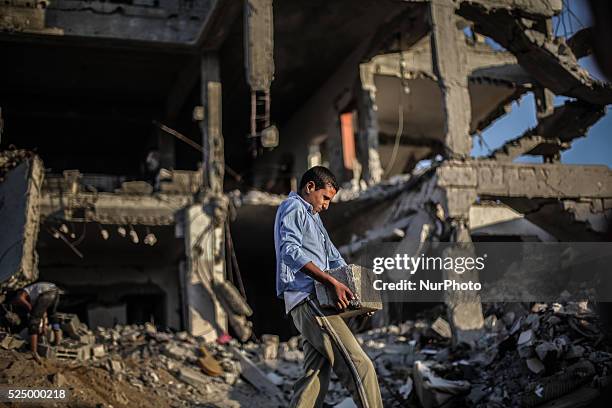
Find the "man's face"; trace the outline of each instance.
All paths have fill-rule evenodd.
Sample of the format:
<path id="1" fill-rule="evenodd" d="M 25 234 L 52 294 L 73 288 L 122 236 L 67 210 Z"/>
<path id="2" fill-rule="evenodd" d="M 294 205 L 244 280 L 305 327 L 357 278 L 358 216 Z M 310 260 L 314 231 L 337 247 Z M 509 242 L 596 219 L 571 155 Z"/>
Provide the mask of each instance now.
<path id="1" fill-rule="evenodd" d="M 315 184 L 312 180 L 306 184 L 304 198 L 308 203 L 312 205 L 314 213 L 318 213 L 327 210 L 333 198 L 337 192 L 333 187 L 327 184 L 325 188 L 315 190 Z"/>

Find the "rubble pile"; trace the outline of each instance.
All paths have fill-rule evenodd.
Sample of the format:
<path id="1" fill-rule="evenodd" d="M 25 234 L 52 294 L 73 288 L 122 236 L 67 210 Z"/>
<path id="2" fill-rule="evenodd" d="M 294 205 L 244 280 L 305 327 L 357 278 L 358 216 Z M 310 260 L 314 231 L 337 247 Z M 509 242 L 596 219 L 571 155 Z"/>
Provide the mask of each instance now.
<path id="1" fill-rule="evenodd" d="M 277 336 L 267 335 L 261 344 L 250 342 L 242 345 L 233 339 L 224 344 L 205 342 L 203 338 L 192 336 L 186 332 L 175 333 L 160 331 L 152 324 L 119 326 L 112 328 L 97 327 L 93 332 L 73 314 L 60 314 L 61 326 L 65 337 L 58 346 L 52 346 L 53 337 L 50 330 L 47 337 L 40 339 L 39 354 L 45 358 L 44 365 L 53 365 L 53 370 L 62 373 L 80 368 L 89 373 L 104 371 L 113 385 L 120 384 L 125 388 L 163 400 L 162 406 L 184 407 L 207 406 L 243 406 L 247 402 L 253 407 L 286 406 L 282 390 L 276 387 L 285 383 L 285 376 L 295 379 L 299 376 L 295 362 L 303 357 L 297 346 L 297 342 L 293 340 L 291 349 L 284 344 L 280 348 Z M 0 331 L 0 360 L 5 360 L 8 366 L 15 366 L 15 370 L 28 355 L 25 340 L 26 334 L 11 334 Z M 117 391 L 112 394 L 112 406 L 136 406 L 129 392 Z M 72 381 L 65 380 L 63 385 L 75 392 L 84 392 L 72 387 Z M 287 361 L 275 362 L 277 356 L 286 356 Z M 264 364 L 266 358 L 270 359 L 270 368 Z M 13 379 L 22 386 L 23 379 Z M 291 392 L 290 388 L 285 387 L 284 392 Z M 284 374 L 274 374 L 275 369 Z M 21 355 L 21 359 L 15 360 L 16 355 Z"/>
<path id="2" fill-rule="evenodd" d="M 466 370 L 466 377 L 472 384 L 472 390 L 468 397 L 470 404 L 476 406 L 537 406 L 553 400 L 564 398 L 571 402 L 574 392 L 583 395 L 586 390 L 595 399 L 599 393 L 597 389 L 612 367 L 612 357 L 609 340 L 600 329 L 598 316 L 589 306 L 587 301 L 549 304 L 535 303 L 528 309 L 518 302 L 504 305 L 492 304 L 489 309 L 490 313 L 485 322 L 489 333 L 481 338 L 480 351 L 468 356 L 467 364 L 480 368 L 474 372 Z"/>
<path id="3" fill-rule="evenodd" d="M 358 340 L 375 365 L 386 407 L 422 407 L 429 408 L 446 406 L 496 407 L 577 406 L 576 401 L 593 402 L 611 380 L 612 357 L 609 340 L 600 329 L 598 315 L 591 310 L 587 301 L 548 304 L 496 303 L 486 306 L 485 332 L 474 346 L 454 345 L 450 326 L 446 319 L 443 305 L 428 310 L 423 318 L 374 329 L 357 335 Z M 171 406 L 241 406 L 248 402 L 250 406 L 286 406 L 291 396 L 293 383 L 302 375 L 304 358 L 299 336 L 282 343 L 276 335 L 263 335 L 260 342 L 240 343 L 234 340 L 221 344 L 181 332 L 175 333 L 160 331 L 151 323 L 90 330 L 73 315 L 62 314 L 62 327 L 67 337 L 58 348 L 43 344 L 40 349 L 47 352 L 46 364 L 57 361 L 60 374 L 79 367 L 87 372 L 104 372 L 112 383 L 123 385 L 113 395 L 114 407 L 133 404 L 129 390 L 165 400 Z M 333 373 L 325 402 L 328 406 L 340 408 L 356 407 L 349 393 Z M 18 335 L 0 334 L 0 348 L 24 351 L 28 347 Z"/>
<path id="4" fill-rule="evenodd" d="M 597 314 L 590 310 L 587 301 L 549 304 L 537 303 L 528 308 L 522 303 L 491 304 L 485 321 L 486 331 L 473 348 L 452 345 L 450 326 L 443 318 L 417 321 L 370 331 L 358 337 L 364 348 L 376 364 L 384 400 L 389 402 L 389 406 L 421 406 L 427 408 L 456 404 L 473 407 L 534 407 L 549 403 L 553 406 L 578 406 L 577 401 L 593 402 L 610 381 L 612 362 L 609 340 L 600 330 Z"/>
<path id="5" fill-rule="evenodd" d="M 91 347 L 91 358 L 89 365 L 105 369 L 118 381 L 125 381 L 140 390 L 149 390 L 155 394 L 166 396 L 178 406 L 195 406 L 204 401 L 208 401 L 219 389 L 240 385 L 252 393 L 260 393 L 267 403 L 263 406 L 274 406 L 275 399 L 278 406 L 284 405 L 291 388 L 285 385 L 299 377 L 300 371 L 295 362 L 303 360 L 303 353 L 297 349 L 297 340 L 280 344 L 277 336 L 264 335 L 260 344 L 252 342 L 242 344 L 234 340 L 221 344 L 214 342 L 205 342 L 203 338 L 195 337 L 185 332 L 174 333 L 158 331 L 154 325 L 147 323 L 143 325 L 119 326 L 110 329 L 98 327 L 95 331 L 96 342 Z"/>
<path id="6" fill-rule="evenodd" d="M 219 345 L 211 344 L 214 355 L 219 358 L 222 369 L 218 372 L 209 371 L 213 376 L 204 374 L 202 369 L 207 369 L 208 365 L 203 363 L 203 359 L 207 354 L 206 346 L 202 345 L 199 340 L 185 332 L 171 333 L 157 331 L 154 325 L 148 323 L 144 325 L 118 326 L 111 329 L 100 328 L 95 329 L 97 353 L 98 357 L 94 357 L 90 364 L 107 370 L 119 381 L 126 381 L 140 390 L 147 389 L 156 395 L 165 395 L 178 405 L 194 406 L 207 398 L 207 394 L 211 394 L 216 384 L 223 383 L 234 385 L 238 380 L 241 368 L 230 351 Z M 95 348 L 92 354 L 96 354 Z"/>

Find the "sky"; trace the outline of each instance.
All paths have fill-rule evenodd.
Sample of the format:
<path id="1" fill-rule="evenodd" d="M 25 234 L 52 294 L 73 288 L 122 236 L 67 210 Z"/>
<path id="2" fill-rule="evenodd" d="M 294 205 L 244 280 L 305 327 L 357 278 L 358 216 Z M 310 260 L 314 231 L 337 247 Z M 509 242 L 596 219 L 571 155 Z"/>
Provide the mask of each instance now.
<path id="1" fill-rule="evenodd" d="M 536 111 L 533 95 L 529 93 L 519 101 L 512 104 L 512 111 L 488 127 L 482 134 L 485 143 L 481 143 L 478 137 L 474 138 L 472 155 L 477 157 L 488 155 L 489 151 L 502 146 L 506 141 L 516 138 L 526 130 L 536 125 Z M 612 168 L 612 105 L 608 105 L 608 113 L 595 124 L 587 133 L 587 137 L 578 139 L 572 143 L 572 147 L 562 153 L 561 162 L 569 164 L 604 164 Z M 558 36 L 576 31 L 584 26 L 591 26 L 591 20 L 585 0 L 564 0 L 566 10 L 560 18 L 555 18 L 553 25 Z M 603 80 L 604 76 L 597 67 L 593 57 L 589 56 L 580 60 L 579 63 L 597 79 Z M 515 162 L 542 162 L 541 157 L 529 156 L 519 157 Z M 555 100 L 555 105 L 562 105 L 568 98 L 557 96 Z"/>

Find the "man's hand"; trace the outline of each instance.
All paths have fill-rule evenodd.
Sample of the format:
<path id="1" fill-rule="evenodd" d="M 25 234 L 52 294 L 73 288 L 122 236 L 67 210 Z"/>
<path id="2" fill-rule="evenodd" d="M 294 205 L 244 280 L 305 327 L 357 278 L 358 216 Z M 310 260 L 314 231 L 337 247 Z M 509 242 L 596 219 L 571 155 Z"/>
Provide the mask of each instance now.
<path id="1" fill-rule="evenodd" d="M 342 283 L 334 279 L 332 286 L 337 299 L 336 304 L 336 308 L 341 311 L 349 307 L 349 302 L 354 299 L 354 295 L 348 287 Z"/>
<path id="2" fill-rule="evenodd" d="M 348 287 L 337 280 L 331 275 L 318 268 L 312 261 L 302 267 L 303 272 L 325 285 L 334 291 L 337 300 L 335 305 L 339 311 L 346 309 L 349 305 L 349 301 L 354 299 L 354 295 Z"/>

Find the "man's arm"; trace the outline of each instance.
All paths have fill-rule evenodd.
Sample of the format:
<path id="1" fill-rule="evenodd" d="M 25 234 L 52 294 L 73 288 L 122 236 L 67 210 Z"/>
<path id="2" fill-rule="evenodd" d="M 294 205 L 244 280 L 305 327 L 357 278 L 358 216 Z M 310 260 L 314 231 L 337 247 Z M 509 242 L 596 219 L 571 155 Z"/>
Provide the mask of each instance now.
<path id="1" fill-rule="evenodd" d="M 303 235 L 302 231 L 304 227 L 305 219 L 298 206 L 294 206 L 287 209 L 280 222 L 279 232 L 280 244 L 280 257 L 285 264 L 294 271 L 299 271 L 311 260 L 303 253 L 302 246 Z"/>
<path id="2" fill-rule="evenodd" d="M 27 292 L 23 291 L 19 291 L 12 302 L 16 306 L 24 308 L 28 313 L 31 313 L 32 309 L 32 305 L 31 304 L 28 300 L 28 296 Z"/>

